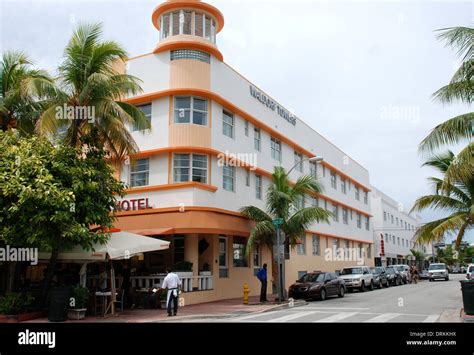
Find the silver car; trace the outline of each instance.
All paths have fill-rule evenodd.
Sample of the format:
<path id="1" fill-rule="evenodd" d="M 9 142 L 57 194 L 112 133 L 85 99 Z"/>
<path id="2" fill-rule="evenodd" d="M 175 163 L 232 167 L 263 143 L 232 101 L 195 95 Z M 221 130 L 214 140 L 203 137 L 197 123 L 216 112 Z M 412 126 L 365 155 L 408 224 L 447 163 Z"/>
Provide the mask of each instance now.
<path id="1" fill-rule="evenodd" d="M 353 267 L 348 267 L 343 269 L 338 277 L 344 280 L 346 289 L 351 293 L 354 289 L 358 289 L 363 293 L 366 289 L 373 290 L 374 288 L 374 284 L 373 275 L 370 269 L 366 266 L 357 266 Z"/>
<path id="2" fill-rule="evenodd" d="M 430 282 L 437 279 L 444 279 L 445 281 L 449 281 L 449 275 L 448 270 L 445 264 L 443 263 L 432 263 L 434 264 L 430 264 L 428 271 L 429 280 Z"/>

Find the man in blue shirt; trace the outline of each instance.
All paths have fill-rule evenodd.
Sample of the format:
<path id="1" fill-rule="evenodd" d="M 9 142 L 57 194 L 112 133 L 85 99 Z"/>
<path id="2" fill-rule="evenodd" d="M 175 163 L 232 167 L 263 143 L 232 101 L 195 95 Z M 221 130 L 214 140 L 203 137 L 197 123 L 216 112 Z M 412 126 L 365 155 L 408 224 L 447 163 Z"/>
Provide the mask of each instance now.
<path id="1" fill-rule="evenodd" d="M 267 290 L 267 264 L 265 263 L 262 268 L 258 271 L 257 276 L 261 283 L 261 289 L 260 298 L 260 302 L 267 302 L 267 298 L 266 294 Z"/>

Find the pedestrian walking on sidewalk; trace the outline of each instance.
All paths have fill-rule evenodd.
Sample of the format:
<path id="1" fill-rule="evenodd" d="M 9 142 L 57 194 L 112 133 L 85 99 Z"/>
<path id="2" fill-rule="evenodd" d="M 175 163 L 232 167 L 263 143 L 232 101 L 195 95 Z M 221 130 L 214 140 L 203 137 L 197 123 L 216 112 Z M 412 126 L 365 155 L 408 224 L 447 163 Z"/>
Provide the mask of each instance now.
<path id="1" fill-rule="evenodd" d="M 181 285 L 181 281 L 177 274 L 173 273 L 169 267 L 167 270 L 167 275 L 163 281 L 162 287 L 163 289 L 168 288 L 167 297 L 167 310 L 168 316 L 176 316 L 178 309 L 178 304 L 179 290 Z M 173 307 L 172 305 L 173 302 Z"/>
<path id="2" fill-rule="evenodd" d="M 259 272 L 258 270 L 257 277 L 261 283 L 260 302 L 267 302 L 267 294 L 266 296 L 267 288 L 267 264 L 265 263 L 262 268 L 260 268 Z"/>

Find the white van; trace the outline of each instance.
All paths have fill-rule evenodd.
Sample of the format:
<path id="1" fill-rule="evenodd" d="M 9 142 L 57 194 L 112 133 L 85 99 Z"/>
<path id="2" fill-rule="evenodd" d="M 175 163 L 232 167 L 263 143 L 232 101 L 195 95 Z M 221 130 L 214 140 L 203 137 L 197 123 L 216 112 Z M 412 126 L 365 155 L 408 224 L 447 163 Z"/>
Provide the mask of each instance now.
<path id="1" fill-rule="evenodd" d="M 466 271 L 466 279 L 470 280 L 473 279 L 474 279 L 474 264 L 469 264 Z"/>
<path id="2" fill-rule="evenodd" d="M 429 280 L 430 282 L 436 279 L 444 279 L 445 281 L 449 281 L 449 275 L 448 270 L 445 264 L 443 263 L 432 263 L 434 264 L 430 264 L 428 271 Z"/>

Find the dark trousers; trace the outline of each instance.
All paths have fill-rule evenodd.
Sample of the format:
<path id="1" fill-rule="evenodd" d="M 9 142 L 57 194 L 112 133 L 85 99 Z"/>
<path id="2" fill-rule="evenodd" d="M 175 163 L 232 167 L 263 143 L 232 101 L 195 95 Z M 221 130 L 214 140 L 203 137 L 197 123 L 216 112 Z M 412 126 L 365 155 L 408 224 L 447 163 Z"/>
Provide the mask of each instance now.
<path id="1" fill-rule="evenodd" d="M 168 315 L 172 315 L 172 302 L 173 304 L 173 311 L 176 316 L 178 309 L 178 295 L 176 296 L 175 297 L 173 292 L 171 292 L 167 306 L 167 311 Z"/>
<path id="2" fill-rule="evenodd" d="M 260 298 L 260 302 L 266 302 L 267 300 L 267 294 L 266 296 L 267 290 L 267 281 L 265 280 L 261 280 L 261 287 Z"/>

